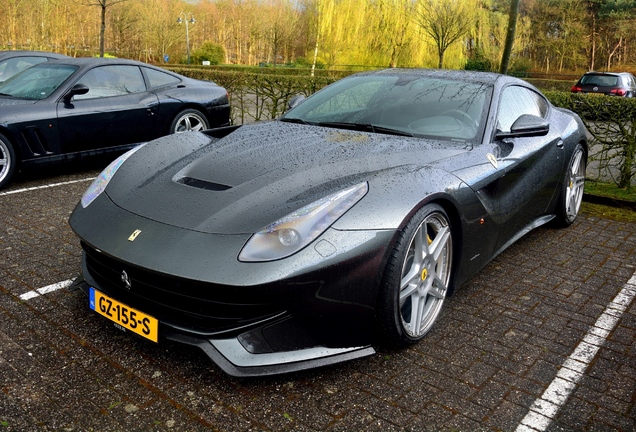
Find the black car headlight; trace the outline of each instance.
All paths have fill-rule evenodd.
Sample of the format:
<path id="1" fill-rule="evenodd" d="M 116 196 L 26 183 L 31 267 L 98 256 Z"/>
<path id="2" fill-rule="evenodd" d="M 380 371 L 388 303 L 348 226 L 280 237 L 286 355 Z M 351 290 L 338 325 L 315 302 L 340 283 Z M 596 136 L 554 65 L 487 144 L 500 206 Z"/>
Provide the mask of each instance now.
<path id="1" fill-rule="evenodd" d="M 275 260 L 287 257 L 304 248 L 318 237 L 361 199 L 365 196 L 368 190 L 368 184 L 364 182 L 332 194 L 313 202 L 267 226 L 255 233 L 248 241 L 240 252 L 238 259 L 243 262 L 258 262 Z"/>

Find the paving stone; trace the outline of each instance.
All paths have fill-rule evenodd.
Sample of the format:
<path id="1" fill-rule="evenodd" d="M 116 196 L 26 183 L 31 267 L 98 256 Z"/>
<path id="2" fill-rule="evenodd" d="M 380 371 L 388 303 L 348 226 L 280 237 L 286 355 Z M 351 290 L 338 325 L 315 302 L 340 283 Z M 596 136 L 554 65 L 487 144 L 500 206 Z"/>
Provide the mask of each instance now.
<path id="1" fill-rule="evenodd" d="M 109 322 L 88 309 L 86 297 L 80 292 L 63 290 L 21 301 L 21 294 L 77 276 L 82 251 L 66 221 L 88 182 L 0 197 L 0 415 L 0 429 L 8 431 L 49 430 L 117 431 L 121 430 L 176 431 L 513 431 L 608 305 L 636 271 L 636 225 L 582 214 L 572 227 L 562 230 L 539 228 L 505 251 L 448 299 L 435 327 L 420 344 L 401 350 L 381 350 L 374 356 L 335 366 L 279 377 L 247 379 L 229 378 L 198 349 L 169 342 L 154 345 L 117 331 Z M 633 431 L 636 427 L 636 301 L 630 305 L 547 430 L 551 431 Z M 97 174 L 93 170 L 58 177 L 73 180 Z M 43 184 L 51 178 L 17 180 L 30 184 Z"/>

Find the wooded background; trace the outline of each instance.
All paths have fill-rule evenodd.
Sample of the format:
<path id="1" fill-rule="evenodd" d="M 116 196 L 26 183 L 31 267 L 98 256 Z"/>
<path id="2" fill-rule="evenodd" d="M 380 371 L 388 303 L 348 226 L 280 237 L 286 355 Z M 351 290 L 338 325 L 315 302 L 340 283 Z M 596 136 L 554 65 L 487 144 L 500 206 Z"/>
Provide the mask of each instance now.
<path id="1" fill-rule="evenodd" d="M 315 60 L 318 67 L 334 68 L 373 67 L 430 67 L 463 68 L 498 70 L 506 34 L 511 0 L 160 0 L 1 0 L 0 5 L 0 49 L 28 49 L 54 51 L 73 56 L 91 56 L 100 54 L 101 15 L 104 11 L 104 51 L 109 55 L 134 59 L 152 63 L 162 63 L 166 54 L 170 63 L 184 63 L 186 58 L 186 32 L 184 23 L 178 24 L 177 17 L 196 20 L 188 25 L 190 49 L 193 54 L 207 42 L 223 47 L 223 63 L 250 65 L 289 65 L 310 68 Z M 510 72 L 537 71 L 548 74 L 578 73 L 588 70 L 636 70 L 636 0 L 521 0 Z"/>

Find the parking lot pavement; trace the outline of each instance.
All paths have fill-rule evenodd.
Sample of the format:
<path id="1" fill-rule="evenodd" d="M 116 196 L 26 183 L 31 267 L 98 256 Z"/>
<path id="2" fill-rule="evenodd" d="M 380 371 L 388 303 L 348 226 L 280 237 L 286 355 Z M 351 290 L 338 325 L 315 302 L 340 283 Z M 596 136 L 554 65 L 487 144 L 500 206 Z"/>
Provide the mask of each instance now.
<path id="1" fill-rule="evenodd" d="M 406 431 L 433 430 L 452 431 L 610 431 L 636 430 L 636 289 L 636 225 L 583 214 L 572 227 L 562 230 L 539 228 L 497 258 L 448 300 L 438 323 L 422 343 L 401 351 L 382 351 L 373 356 L 332 367 L 271 378 L 237 379 L 226 376 L 196 349 L 171 343 L 151 344 L 122 333 L 90 309 L 84 294 L 63 288 L 79 273 L 81 248 L 67 224 L 67 219 L 96 170 L 19 182 L 0 194 L 0 431 L 52 430 L 77 431 L 163 430 L 280 431 Z"/>

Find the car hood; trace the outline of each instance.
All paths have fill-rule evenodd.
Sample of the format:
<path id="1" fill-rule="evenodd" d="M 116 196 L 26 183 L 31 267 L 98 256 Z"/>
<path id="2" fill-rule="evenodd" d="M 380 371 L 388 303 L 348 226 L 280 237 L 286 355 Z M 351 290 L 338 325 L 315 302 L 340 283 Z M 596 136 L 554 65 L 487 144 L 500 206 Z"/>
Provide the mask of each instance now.
<path id="1" fill-rule="evenodd" d="M 0 106 L 5 106 L 28 105 L 32 105 L 39 101 L 36 100 L 24 99 L 19 98 L 15 98 L 4 96 L 0 96 Z"/>
<path id="2" fill-rule="evenodd" d="M 173 135 L 153 141 L 134 154 L 120 169 L 105 191 L 114 203 L 130 212 L 159 222 L 197 231 L 220 234 L 243 234 L 252 233 L 311 202 L 356 183 L 369 182 L 371 196 L 374 182 L 396 181 L 399 175 L 467 151 L 470 147 L 465 144 L 386 135 L 272 121 L 243 126 L 223 138 L 217 139 L 203 133 L 189 133 Z"/>

